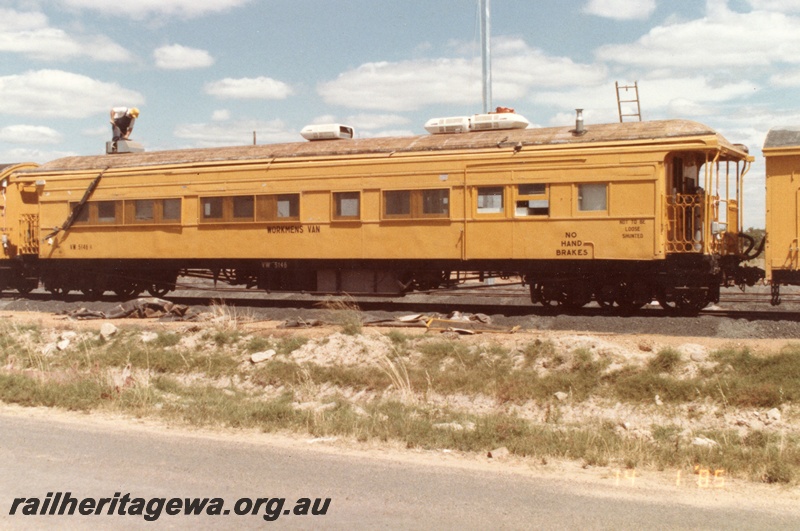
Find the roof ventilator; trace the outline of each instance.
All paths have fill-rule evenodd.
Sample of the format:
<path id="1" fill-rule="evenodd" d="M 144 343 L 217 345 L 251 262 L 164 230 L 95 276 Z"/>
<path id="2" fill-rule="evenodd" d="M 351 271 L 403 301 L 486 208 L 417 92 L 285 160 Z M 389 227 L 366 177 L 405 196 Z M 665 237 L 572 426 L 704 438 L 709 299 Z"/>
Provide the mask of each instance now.
<path id="1" fill-rule="evenodd" d="M 581 136 L 587 133 L 587 129 L 585 129 L 584 124 L 583 113 L 583 109 L 579 108 L 576 111 L 576 122 L 575 129 L 571 130 L 571 133 L 575 136 Z"/>

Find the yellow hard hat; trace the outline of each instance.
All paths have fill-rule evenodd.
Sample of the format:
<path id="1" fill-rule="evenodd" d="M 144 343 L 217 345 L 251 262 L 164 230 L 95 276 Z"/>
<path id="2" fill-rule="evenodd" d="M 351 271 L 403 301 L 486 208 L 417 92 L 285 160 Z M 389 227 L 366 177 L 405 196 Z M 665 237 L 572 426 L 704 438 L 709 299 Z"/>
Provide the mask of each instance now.
<path id="1" fill-rule="evenodd" d="M 134 107 L 132 108 L 131 108 L 129 112 L 130 112 L 131 116 L 135 117 L 133 118 L 138 118 L 139 114 L 139 109 L 135 107 Z"/>

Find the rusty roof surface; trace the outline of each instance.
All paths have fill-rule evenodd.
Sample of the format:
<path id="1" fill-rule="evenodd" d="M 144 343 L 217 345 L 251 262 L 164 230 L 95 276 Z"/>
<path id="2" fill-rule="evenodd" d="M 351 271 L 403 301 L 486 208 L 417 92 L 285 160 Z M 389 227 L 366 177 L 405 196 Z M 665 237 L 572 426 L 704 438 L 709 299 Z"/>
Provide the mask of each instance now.
<path id="1" fill-rule="evenodd" d="M 768 149 L 772 148 L 793 147 L 800 146 L 800 127 L 773 127 L 767 134 L 763 148 Z"/>
<path id="2" fill-rule="evenodd" d="M 500 147 L 511 148 L 520 143 L 524 146 L 536 146 L 582 144 L 597 142 L 622 142 L 712 135 L 716 135 L 718 143 L 729 148 L 737 149 L 708 126 L 688 120 L 665 120 L 660 121 L 590 124 L 586 126 L 586 134 L 578 136 L 572 133 L 573 127 L 534 128 L 447 134 L 343 140 L 308 141 L 289 143 L 147 152 L 124 154 L 67 157 L 48 162 L 25 173 L 91 170 L 107 168 L 130 168 L 163 165 L 204 164 L 225 161 L 245 161 L 389 153 L 486 149 Z"/>

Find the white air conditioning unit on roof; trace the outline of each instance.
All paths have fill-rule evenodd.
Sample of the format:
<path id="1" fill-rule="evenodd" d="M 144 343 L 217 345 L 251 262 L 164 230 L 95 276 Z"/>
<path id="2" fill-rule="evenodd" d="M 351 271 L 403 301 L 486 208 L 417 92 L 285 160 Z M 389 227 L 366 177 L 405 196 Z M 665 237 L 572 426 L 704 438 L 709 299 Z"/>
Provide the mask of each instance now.
<path id="1" fill-rule="evenodd" d="M 308 125 L 301 130 L 301 135 L 306 139 L 310 141 L 321 140 L 346 139 L 350 139 L 354 138 L 354 129 L 349 126 L 336 123 L 331 124 L 324 124 Z"/>
<path id="2" fill-rule="evenodd" d="M 470 123 L 469 117 L 465 116 L 460 116 L 456 117 L 432 118 L 425 123 L 424 127 L 430 134 L 447 134 L 468 132 Z"/>
<path id="3" fill-rule="evenodd" d="M 501 112 L 497 113 L 477 114 L 471 117 L 470 129 L 473 131 L 497 130 L 506 129 L 523 129 L 528 127 L 529 122 L 525 117 L 514 113 Z"/>

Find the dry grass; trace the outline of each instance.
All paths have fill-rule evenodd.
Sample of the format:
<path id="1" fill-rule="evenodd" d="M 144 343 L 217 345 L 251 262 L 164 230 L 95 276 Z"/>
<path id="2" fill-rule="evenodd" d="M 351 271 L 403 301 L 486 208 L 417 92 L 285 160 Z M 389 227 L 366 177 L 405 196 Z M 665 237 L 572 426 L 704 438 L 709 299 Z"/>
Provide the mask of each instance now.
<path id="1" fill-rule="evenodd" d="M 358 335 L 362 333 L 363 329 L 363 315 L 356 301 L 351 296 L 347 295 L 343 297 L 329 298 L 317 304 L 318 307 L 329 310 L 328 320 L 333 323 L 341 327 L 343 333 L 347 335 Z"/>
<path id="2" fill-rule="evenodd" d="M 408 447 L 453 449 L 481 452 L 504 445 L 514 454 L 543 460 L 562 457 L 595 466 L 688 470 L 697 464 L 727 470 L 730 475 L 764 482 L 794 483 L 800 480 L 800 439 L 797 434 L 754 429 L 745 434 L 733 429 L 708 429 L 695 432 L 720 443 L 711 449 L 692 446 L 682 430 L 671 424 L 649 426 L 650 437 L 631 436 L 610 421 L 564 422 L 567 404 L 578 406 L 591 398 L 640 406 L 651 403 L 657 393 L 670 408 L 688 404 L 716 404 L 721 408 L 764 408 L 800 402 L 800 347 L 789 347 L 772 356 L 757 356 L 746 350 L 724 350 L 712 354 L 715 365 L 692 377 L 678 376 L 685 362 L 677 351 L 661 350 L 641 365 L 610 370 L 608 359 L 587 350 L 561 351 L 551 342 L 534 341 L 512 350 L 496 342 L 469 344 L 456 340 L 409 336 L 395 331 L 387 334 L 393 350 L 374 366 L 293 362 L 291 353 L 307 341 L 303 336 L 266 337 L 244 333 L 241 316 L 229 308 L 220 307 L 220 326 L 196 335 L 200 343 L 191 348 L 184 345 L 185 334 L 166 331 L 144 344 L 139 330 L 124 330 L 107 341 L 92 333 L 82 335 L 64 352 L 44 352 L 45 332 L 37 327 L 0 327 L 0 400 L 26 405 L 83 410 L 110 410 L 203 426 L 216 425 L 305 432 L 316 436 L 343 435 L 357 440 L 400 441 Z M 498 406 L 478 413 L 451 405 L 450 399 L 463 396 L 483 398 Z M 536 403 L 547 412 L 542 420 L 520 417 L 509 404 L 528 407 Z M 270 348 L 277 351 L 275 359 L 253 366 L 248 354 Z M 555 392 L 566 392 L 568 402 L 554 400 Z M 122 371 L 128 365 L 132 366 L 129 377 Z"/>

